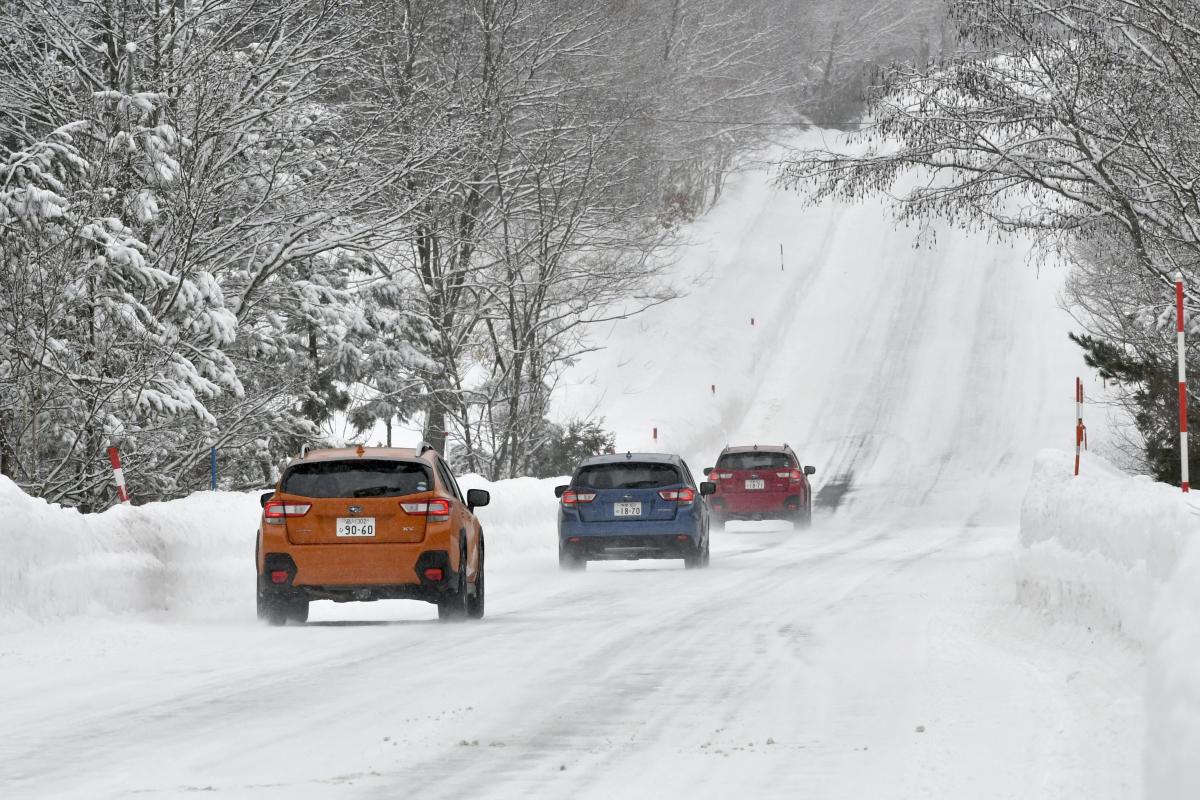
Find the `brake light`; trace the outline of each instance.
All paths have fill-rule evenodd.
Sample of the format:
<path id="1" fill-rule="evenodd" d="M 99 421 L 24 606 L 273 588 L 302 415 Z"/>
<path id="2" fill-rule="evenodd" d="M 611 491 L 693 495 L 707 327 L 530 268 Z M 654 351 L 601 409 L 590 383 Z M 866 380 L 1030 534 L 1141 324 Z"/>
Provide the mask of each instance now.
<path id="1" fill-rule="evenodd" d="M 572 506 L 593 502 L 597 495 L 595 492 L 584 492 L 569 490 L 563 493 L 562 498 L 562 504 L 565 506 Z"/>
<path id="2" fill-rule="evenodd" d="M 716 476 L 722 479 L 729 479 L 734 477 L 732 473 L 720 473 Z"/>
<path id="3" fill-rule="evenodd" d="M 690 503 L 694 501 L 695 497 L 695 490 L 686 487 L 679 489 L 660 490 L 659 494 L 662 499 L 669 501 L 675 501 L 681 503 Z"/>
<path id="4" fill-rule="evenodd" d="M 264 507 L 264 517 L 267 522 L 273 524 L 283 524 L 284 519 L 290 517 L 301 517 L 307 514 L 311 507 L 309 503 L 292 503 L 280 500 L 270 500 Z"/>
<path id="5" fill-rule="evenodd" d="M 444 577 L 444 571 L 440 568 L 426 568 L 423 573 L 425 579 L 434 582 L 438 582 L 442 581 Z"/>
<path id="6" fill-rule="evenodd" d="M 776 477 L 787 478 L 793 481 L 798 481 L 802 479 L 803 473 L 798 469 L 793 469 L 786 472 L 778 472 Z"/>
<path id="7" fill-rule="evenodd" d="M 287 570 L 275 570 L 270 573 L 272 583 L 277 584 L 281 584 L 286 583 L 288 576 Z"/>
<path id="8" fill-rule="evenodd" d="M 427 501 L 413 502 L 402 502 L 401 506 L 406 513 L 416 516 L 424 516 L 429 521 L 448 521 L 450 513 L 450 504 L 448 500 L 439 498 Z"/>

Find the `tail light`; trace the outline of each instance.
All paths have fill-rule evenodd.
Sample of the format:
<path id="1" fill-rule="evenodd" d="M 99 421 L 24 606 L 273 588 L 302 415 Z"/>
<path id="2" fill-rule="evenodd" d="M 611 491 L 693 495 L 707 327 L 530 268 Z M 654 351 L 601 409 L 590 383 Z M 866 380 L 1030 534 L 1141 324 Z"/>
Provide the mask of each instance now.
<path id="1" fill-rule="evenodd" d="M 450 514 L 450 502 L 445 499 L 434 499 L 429 501 L 411 502 L 402 502 L 401 506 L 406 513 L 415 516 L 424 516 L 429 521 L 448 521 Z"/>
<path id="2" fill-rule="evenodd" d="M 597 495 L 595 492 L 584 492 L 569 490 L 564 492 L 561 499 L 564 506 L 573 506 L 593 502 Z"/>
<path id="3" fill-rule="evenodd" d="M 306 515 L 311 508 L 311 504 L 305 503 L 294 503 L 278 500 L 269 500 L 264 507 L 264 517 L 267 522 L 273 524 L 283 524 L 284 519 L 290 517 L 301 517 Z"/>
<path id="4" fill-rule="evenodd" d="M 686 487 L 679 489 L 675 489 L 659 490 L 659 496 L 663 499 L 669 501 L 675 501 L 681 503 L 690 503 L 694 501 L 695 497 L 695 490 Z"/>
<path id="5" fill-rule="evenodd" d="M 718 477 L 721 479 L 728 479 L 733 478 L 733 473 L 729 472 L 724 473 L 714 473 L 710 474 L 710 477 Z"/>
<path id="6" fill-rule="evenodd" d="M 787 478 L 793 481 L 798 481 L 803 478 L 803 474 L 801 470 L 797 469 L 793 469 L 788 471 L 776 473 L 779 478 Z"/>

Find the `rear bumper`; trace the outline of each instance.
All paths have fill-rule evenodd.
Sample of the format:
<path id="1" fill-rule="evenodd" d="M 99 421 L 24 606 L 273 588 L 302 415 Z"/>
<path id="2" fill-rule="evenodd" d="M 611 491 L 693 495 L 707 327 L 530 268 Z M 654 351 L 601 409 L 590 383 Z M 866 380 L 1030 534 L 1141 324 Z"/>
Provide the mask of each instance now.
<path id="1" fill-rule="evenodd" d="M 307 553 L 267 553 L 264 558 L 264 570 L 258 577 L 258 590 L 260 594 L 282 599 L 328 599 L 336 602 L 369 601 L 384 599 L 414 599 L 435 602 L 445 593 L 455 590 L 459 584 L 459 574 L 451 568 L 448 552 L 443 550 L 427 550 L 417 554 L 415 560 L 410 557 L 404 565 L 393 565 L 400 579 L 365 581 L 358 577 L 329 580 L 313 580 L 312 575 L 320 570 L 306 570 L 302 566 Z M 425 576 L 425 570 L 431 568 L 441 569 L 441 580 L 431 580 Z M 286 572 L 286 579 L 280 583 L 273 580 L 273 573 Z M 298 565 L 295 555 L 301 556 Z"/>
<path id="2" fill-rule="evenodd" d="M 783 515 L 793 514 L 799 510 L 799 495 L 795 493 L 722 493 L 710 496 L 711 510 L 726 516 L 747 515 L 768 515 L 772 514 Z"/>
<path id="3" fill-rule="evenodd" d="M 286 554 L 295 564 L 295 582 L 300 585 L 323 586 L 349 585 L 353 586 L 415 584 L 420 583 L 420 573 L 429 552 L 445 552 L 445 545 L 430 547 L 430 544 L 370 543 L 349 543 L 297 545 L 285 546 L 275 551 Z"/>
<path id="4" fill-rule="evenodd" d="M 590 560 L 678 559 L 695 554 L 700 548 L 700 541 L 689 533 L 669 534 L 567 536 L 560 539 L 560 547 L 565 554 Z"/>

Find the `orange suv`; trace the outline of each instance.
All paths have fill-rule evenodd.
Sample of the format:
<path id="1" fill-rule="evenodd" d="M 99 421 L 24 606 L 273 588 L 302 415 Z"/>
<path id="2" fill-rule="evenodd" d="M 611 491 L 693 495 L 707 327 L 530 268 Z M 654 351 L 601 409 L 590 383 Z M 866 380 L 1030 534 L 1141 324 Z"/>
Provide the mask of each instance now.
<path id="1" fill-rule="evenodd" d="M 310 600 L 327 599 L 339 602 L 408 598 L 437 603 L 439 619 L 483 618 L 485 607 L 484 537 L 473 509 L 488 505 L 491 495 L 482 489 L 463 493 L 446 463 L 430 446 L 423 443 L 417 448 L 350 448 L 307 451 L 286 466 L 274 492 L 262 495 L 263 512 L 256 547 L 258 616 L 275 625 L 307 620 Z"/>

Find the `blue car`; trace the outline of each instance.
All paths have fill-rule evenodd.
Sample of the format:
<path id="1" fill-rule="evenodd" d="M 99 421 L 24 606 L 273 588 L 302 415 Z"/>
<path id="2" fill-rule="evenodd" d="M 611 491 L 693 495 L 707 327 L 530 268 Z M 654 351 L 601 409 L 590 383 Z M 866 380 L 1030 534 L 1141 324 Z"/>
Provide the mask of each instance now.
<path id="1" fill-rule="evenodd" d="M 685 462 L 677 455 L 646 453 L 595 456 L 580 463 L 569 485 L 555 487 L 561 502 L 559 516 L 559 558 L 562 569 L 583 570 L 589 560 L 683 559 L 687 568 L 703 567 L 709 563 L 709 507 L 705 498 L 716 490 L 710 481 L 697 484 Z"/>

